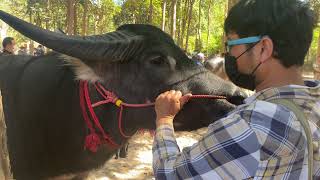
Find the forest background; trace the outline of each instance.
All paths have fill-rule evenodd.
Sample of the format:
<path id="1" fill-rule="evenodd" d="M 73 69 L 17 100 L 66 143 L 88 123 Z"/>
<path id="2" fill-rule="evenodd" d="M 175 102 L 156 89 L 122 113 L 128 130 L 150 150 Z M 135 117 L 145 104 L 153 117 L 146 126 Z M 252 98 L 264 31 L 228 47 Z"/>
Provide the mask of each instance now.
<path id="1" fill-rule="evenodd" d="M 122 24 L 133 23 L 151 24 L 160 28 L 172 36 L 172 37 L 178 45 L 189 53 L 198 52 L 203 52 L 207 57 L 217 54 L 222 53 L 224 49 L 224 40 L 223 23 L 229 10 L 238 0 L 0 0 L 1 9 L 16 16 L 43 28 L 53 31 L 60 29 L 68 34 L 79 35 L 90 35 L 101 34 L 113 31 Z M 319 35 L 320 29 L 318 25 L 314 32 L 314 38 L 306 59 L 305 70 L 311 70 L 316 61 L 320 64 L 320 42 Z M 34 47 L 34 42 L 18 33 L 1 21 L 0 22 L 1 40 L 7 36 L 13 36 L 16 40 L 17 44 L 28 44 L 32 54 Z M 308 0 L 318 17 L 320 9 L 320 0 Z"/>

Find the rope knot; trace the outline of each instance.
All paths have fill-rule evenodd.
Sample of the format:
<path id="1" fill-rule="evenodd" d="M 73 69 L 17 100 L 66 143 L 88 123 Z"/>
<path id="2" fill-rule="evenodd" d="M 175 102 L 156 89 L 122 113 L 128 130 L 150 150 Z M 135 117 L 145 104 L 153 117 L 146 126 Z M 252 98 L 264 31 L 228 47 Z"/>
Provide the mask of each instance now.
<path id="1" fill-rule="evenodd" d="M 85 139 L 85 149 L 89 149 L 91 152 L 96 153 L 98 149 L 99 145 L 101 145 L 101 141 L 99 136 L 95 133 L 90 133 L 92 134 L 87 135 Z"/>

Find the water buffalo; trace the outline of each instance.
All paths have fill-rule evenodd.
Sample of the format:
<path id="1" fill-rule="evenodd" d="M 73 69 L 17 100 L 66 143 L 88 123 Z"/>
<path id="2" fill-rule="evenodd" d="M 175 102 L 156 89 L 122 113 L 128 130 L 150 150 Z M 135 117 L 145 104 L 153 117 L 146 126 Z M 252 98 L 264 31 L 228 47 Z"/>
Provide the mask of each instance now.
<path id="1" fill-rule="evenodd" d="M 219 78 L 190 60 L 168 35 L 159 29 L 150 25 L 130 24 L 119 27 L 116 31 L 101 35 L 80 37 L 62 34 L 45 30 L 21 20 L 0 10 L 0 18 L 12 27 L 24 35 L 58 52 L 37 57 L 25 56 L 0 56 L 0 86 L 2 93 L 7 130 L 8 146 L 11 166 L 15 179 L 44 179 L 58 176 L 62 174 L 75 174 L 93 169 L 103 165 L 128 139 L 121 134 L 121 128 L 126 135 L 131 135 L 139 129 L 155 129 L 155 113 L 153 107 L 139 108 L 125 108 L 123 112 L 122 123 L 119 127 L 119 107 L 111 103 L 98 106 L 94 108 L 95 113 L 99 118 L 102 128 L 117 146 L 112 146 L 109 140 L 104 143 L 94 153 L 84 148 L 85 140 L 92 129 L 85 123 L 84 112 L 88 113 L 88 109 L 83 110 L 81 104 L 83 97 L 78 86 L 89 81 L 87 92 L 93 103 L 103 99 L 103 95 L 99 94 L 96 88 L 97 81 L 106 89 L 116 94 L 123 102 L 139 104 L 149 101 L 154 101 L 158 94 L 168 89 L 179 89 L 185 93 L 190 92 L 197 94 L 209 94 L 226 96 L 228 101 L 224 100 L 211 100 L 203 99 L 191 100 L 177 116 L 174 125 L 177 130 L 191 130 L 206 126 L 224 115 L 235 107 L 246 95 L 236 86 Z M 95 127 L 98 137 L 91 137 L 101 139 L 102 133 L 96 125 Z"/>
<path id="2" fill-rule="evenodd" d="M 204 67 L 216 75 L 225 80 L 229 79 L 228 78 L 224 68 L 224 58 L 223 58 L 219 56 L 215 56 L 215 57 L 207 59 L 204 64 Z"/>

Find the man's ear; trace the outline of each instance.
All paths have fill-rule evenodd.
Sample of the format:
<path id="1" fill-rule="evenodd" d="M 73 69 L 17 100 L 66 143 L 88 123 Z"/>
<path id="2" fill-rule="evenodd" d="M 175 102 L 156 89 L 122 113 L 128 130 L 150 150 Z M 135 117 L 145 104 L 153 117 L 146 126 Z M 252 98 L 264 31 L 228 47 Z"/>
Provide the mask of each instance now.
<path id="1" fill-rule="evenodd" d="M 273 51 L 273 42 L 271 38 L 270 40 L 270 38 L 266 36 L 261 39 L 261 47 L 260 62 L 263 63 L 270 59 L 272 57 Z"/>

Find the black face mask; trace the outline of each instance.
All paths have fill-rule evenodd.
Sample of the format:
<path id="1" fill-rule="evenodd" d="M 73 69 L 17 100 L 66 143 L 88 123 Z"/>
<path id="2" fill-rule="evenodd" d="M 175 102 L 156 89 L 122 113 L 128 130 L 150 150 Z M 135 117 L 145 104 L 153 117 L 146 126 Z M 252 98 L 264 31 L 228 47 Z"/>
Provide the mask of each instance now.
<path id="1" fill-rule="evenodd" d="M 238 71 L 237 62 L 236 62 L 238 58 L 239 58 L 245 53 L 251 49 L 252 47 L 248 49 L 243 53 L 239 56 L 237 58 L 228 54 L 226 54 L 225 59 L 225 67 L 226 73 L 230 80 L 236 85 L 240 87 L 248 89 L 253 91 L 256 88 L 254 72 L 255 74 L 255 72 L 261 64 L 261 62 L 258 64 L 251 74 L 245 74 L 241 73 Z"/>

